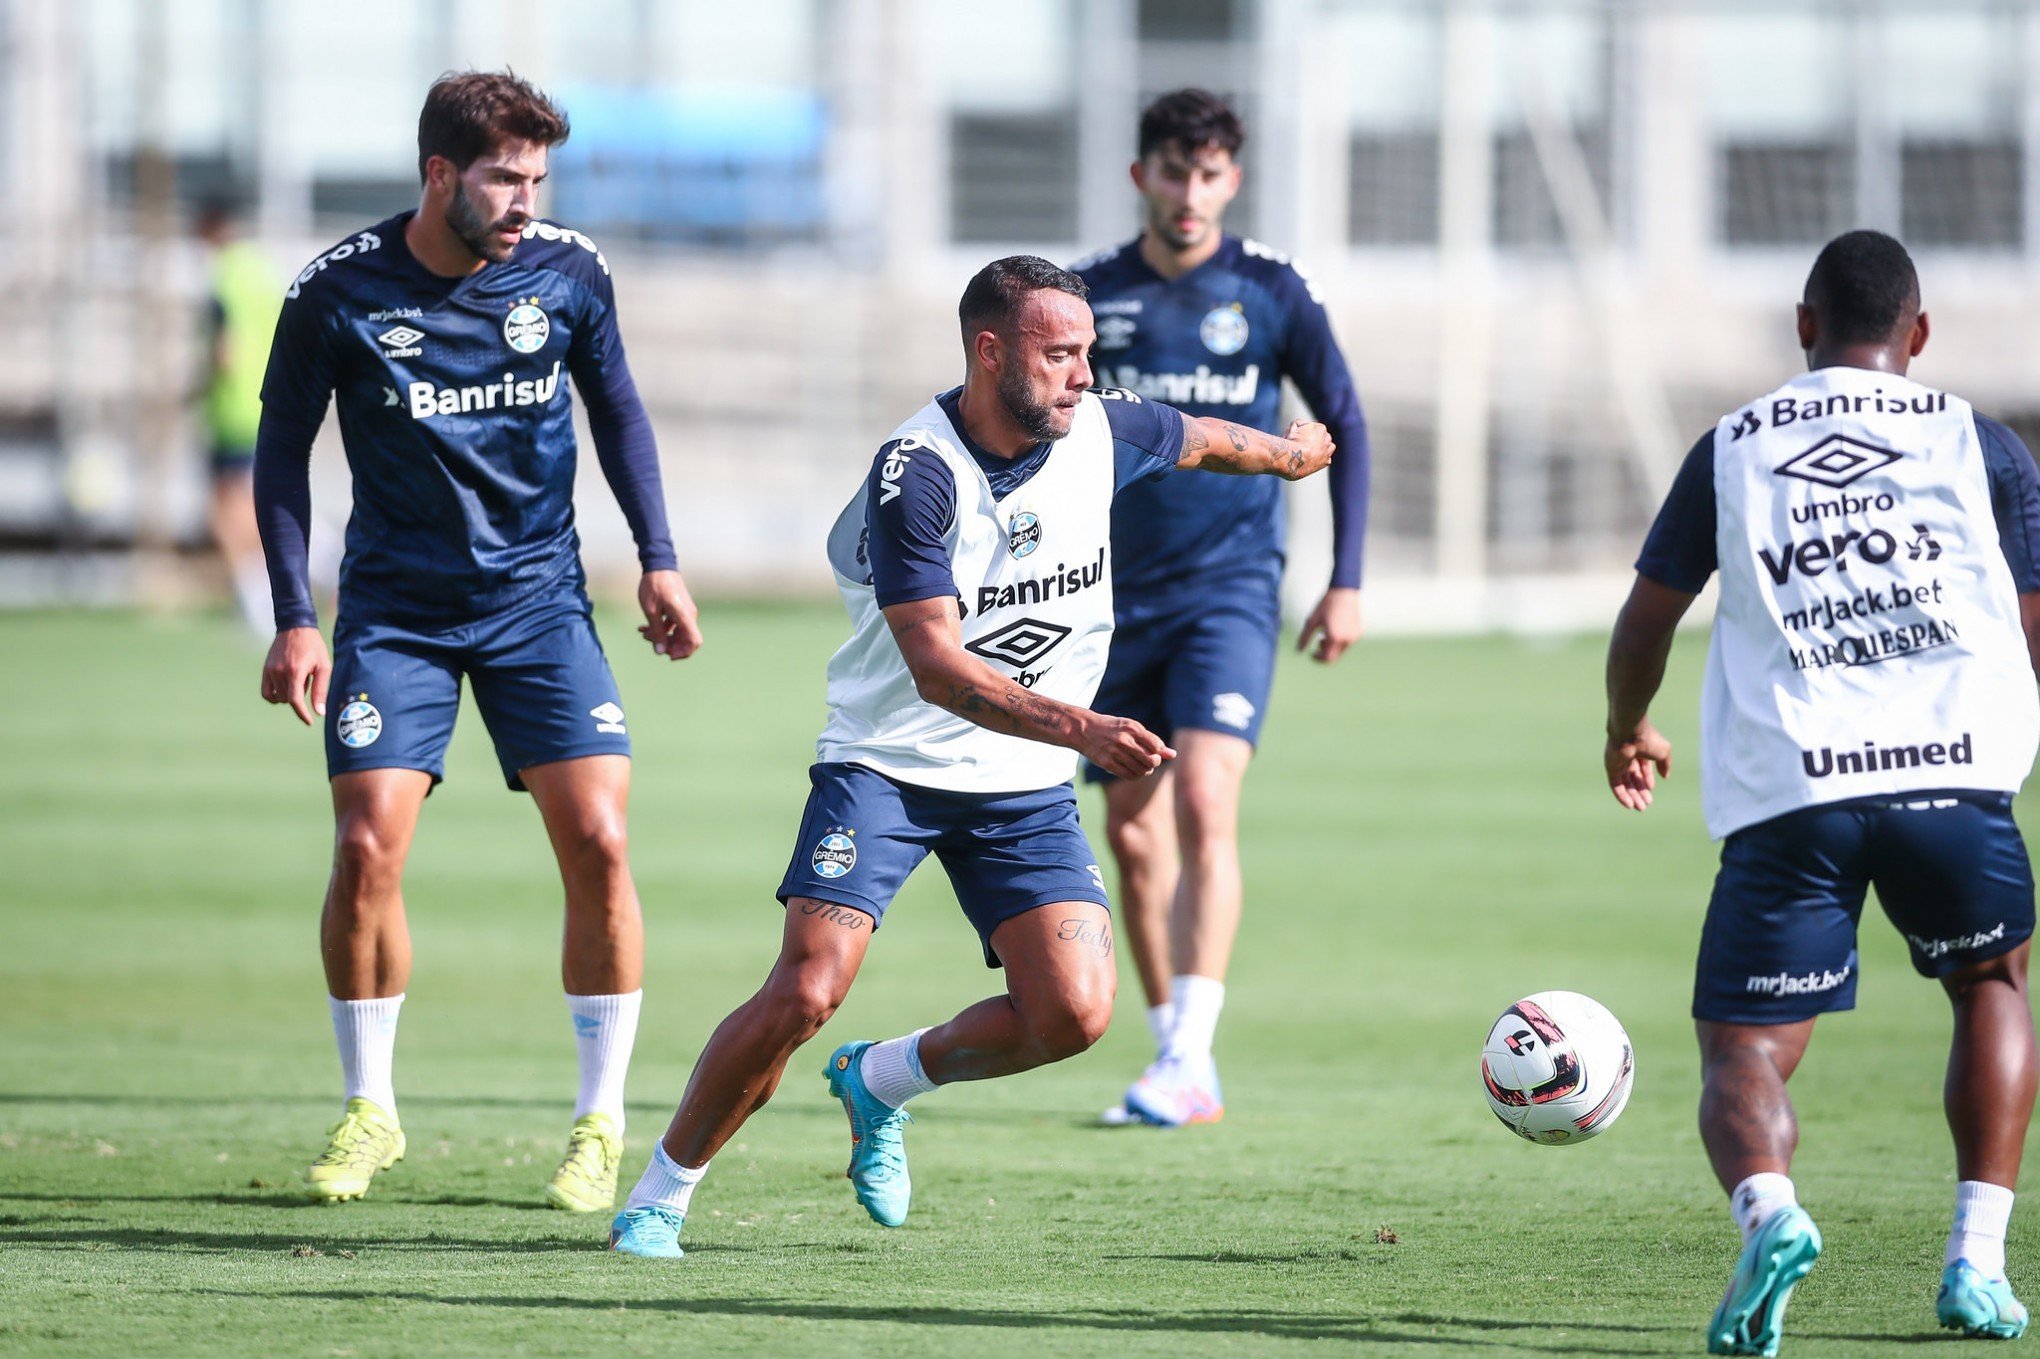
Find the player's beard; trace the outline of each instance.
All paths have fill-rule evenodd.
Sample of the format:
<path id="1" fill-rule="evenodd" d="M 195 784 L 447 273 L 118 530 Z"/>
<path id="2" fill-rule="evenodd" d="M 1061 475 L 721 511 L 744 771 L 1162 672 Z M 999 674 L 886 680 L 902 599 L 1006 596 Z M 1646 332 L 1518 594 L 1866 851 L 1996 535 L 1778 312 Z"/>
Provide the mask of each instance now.
<path id="1" fill-rule="evenodd" d="M 509 259 L 515 247 L 514 243 L 505 244 L 496 233 L 512 224 L 508 216 L 493 222 L 486 221 L 471 199 L 467 196 L 463 185 L 457 179 L 446 214 L 448 226 L 470 251 L 478 257 L 493 262 L 503 262 Z"/>
<path id="2" fill-rule="evenodd" d="M 1053 441 L 1065 437 L 1069 431 L 1071 420 L 1069 412 L 1051 402 L 1037 402 L 1029 391 L 1026 374 L 1016 366 L 1010 366 L 1000 373 L 996 390 L 1001 403 L 1008 414 L 1023 431 L 1038 440 Z"/>

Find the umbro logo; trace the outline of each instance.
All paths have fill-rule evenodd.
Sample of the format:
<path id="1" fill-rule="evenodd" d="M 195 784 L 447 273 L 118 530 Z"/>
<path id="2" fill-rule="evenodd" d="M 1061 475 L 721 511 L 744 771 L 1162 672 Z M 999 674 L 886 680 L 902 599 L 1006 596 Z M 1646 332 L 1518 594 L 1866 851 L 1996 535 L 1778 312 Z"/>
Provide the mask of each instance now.
<path id="1" fill-rule="evenodd" d="M 1895 451 L 1843 435 L 1828 436 L 1775 468 L 1774 473 L 1837 489 L 1844 487 L 1898 460 L 1901 455 Z"/>
<path id="2" fill-rule="evenodd" d="M 400 324 L 378 335 L 377 342 L 383 346 L 384 357 L 388 359 L 418 358 L 423 352 L 418 343 L 426 337 L 425 333 L 415 328 Z"/>
<path id="3" fill-rule="evenodd" d="M 1022 618 L 1006 625 L 989 634 L 966 643 L 966 649 L 981 656 L 1023 669 L 1031 665 L 1069 636 L 1072 629 L 1066 626 L 1030 618 Z"/>
<path id="4" fill-rule="evenodd" d="M 589 711 L 589 715 L 596 720 L 596 728 L 598 732 L 610 734 L 625 734 L 624 717 L 623 710 L 613 702 L 606 701 Z"/>

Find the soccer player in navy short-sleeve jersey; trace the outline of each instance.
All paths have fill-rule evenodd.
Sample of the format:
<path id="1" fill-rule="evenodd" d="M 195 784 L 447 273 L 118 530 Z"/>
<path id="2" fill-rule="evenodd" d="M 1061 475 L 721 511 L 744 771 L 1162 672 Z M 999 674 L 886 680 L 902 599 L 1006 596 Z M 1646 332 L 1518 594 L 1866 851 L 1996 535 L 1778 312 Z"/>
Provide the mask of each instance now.
<path id="1" fill-rule="evenodd" d="M 1939 1325 L 1976 1337 L 2016 1339 L 2029 1321 L 2006 1276 L 2006 1232 L 2040 1073 L 2028 989 L 2035 878 L 2011 805 L 2040 748 L 2040 470 L 2016 434 L 1907 372 L 1931 333 L 1912 259 L 1895 238 L 1863 229 L 1833 239 L 1815 261 L 1798 308 L 1797 333 L 1809 370 L 1725 415 L 1691 450 L 1650 531 L 1608 649 L 1605 772 L 1618 803 L 1645 811 L 1673 752 L 1649 716 L 1679 621 L 1711 576 L 1720 580 L 1700 716 L 1700 801 L 1722 854 L 1700 938 L 1692 1009 L 1702 1058 L 1699 1130 L 1744 1246 L 1706 1335 L 1710 1354 L 1776 1355 L 1788 1300 L 1824 1248 L 1790 1173 L 1800 1131 L 1788 1090 L 1820 1015 L 1852 1009 L 1865 961 L 1856 944 L 1868 888 L 1907 941 L 1913 969 L 1943 985 L 1955 1021 L 1942 1101 L 1956 1150 L 1954 1208 L 1935 1305 Z"/>
<path id="2" fill-rule="evenodd" d="M 1106 1119 L 1169 1126 L 1216 1121 L 1224 1109 L 1211 1048 L 1243 897 L 1236 828 L 1242 782 L 1265 716 L 1280 628 L 1278 590 L 1285 558 L 1281 488 L 1261 478 L 1147 478 L 1120 496 L 1113 515 L 1118 627 L 1097 705 L 1104 711 L 1136 717 L 1173 741 L 1179 756 L 1161 778 L 1132 782 L 1105 779 L 1108 839 L 1119 870 L 1122 907 L 1158 1056 Z M 1147 208 L 1142 235 L 1073 266 L 1093 291 L 1099 380 L 1204 416 L 1275 428 L 1285 379 L 1293 385 L 1340 449 L 1329 473 L 1335 544 L 1330 582 L 1297 639 L 1321 663 L 1335 662 L 1362 633 L 1361 570 L 1369 474 L 1368 434 L 1357 396 L 1316 287 L 1289 258 L 1259 243 L 1223 233 L 1221 217 L 1240 185 L 1243 126 L 1228 105 L 1207 91 L 1189 89 L 1162 96 L 1143 113 L 1132 179 Z"/>
<path id="3" fill-rule="evenodd" d="M 623 1132 L 623 1086 L 641 1000 L 643 930 L 624 840 L 630 747 L 624 710 L 592 623 L 572 508 L 577 453 L 568 383 L 583 399 L 598 458 L 638 544 L 643 634 L 659 653 L 680 660 L 701 644 L 695 609 L 675 564 L 652 433 L 623 354 L 608 262 L 589 239 L 535 216 L 550 147 L 567 138 L 567 118 L 540 92 L 508 73 L 443 76 L 430 88 L 419 123 L 420 206 L 355 233 L 314 260 L 287 289 L 263 389 L 254 486 L 278 628 L 261 680 L 263 697 L 323 726 L 337 833 L 320 937 L 345 1085 L 344 1115 L 303 1180 L 307 1196 L 325 1202 L 355 1199 L 405 1151 L 391 1077 L 395 1030 L 411 964 L 400 879 L 422 802 L 441 777 L 464 679 L 471 685 L 509 786 L 533 794 L 559 861 L 567 901 L 562 973 L 580 1058 L 581 1086 L 566 1156 L 545 1191 L 550 1204 L 578 1212 L 610 1207 Z M 307 585 L 308 455 L 330 399 L 335 402 L 354 489 L 330 662 Z"/>

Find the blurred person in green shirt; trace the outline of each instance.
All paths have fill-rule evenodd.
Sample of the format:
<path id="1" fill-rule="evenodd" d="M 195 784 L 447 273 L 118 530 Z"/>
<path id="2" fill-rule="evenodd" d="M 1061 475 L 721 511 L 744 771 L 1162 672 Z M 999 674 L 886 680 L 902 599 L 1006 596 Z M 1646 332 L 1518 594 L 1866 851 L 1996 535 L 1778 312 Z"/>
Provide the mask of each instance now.
<path id="1" fill-rule="evenodd" d="M 205 363 L 199 389 L 211 473 L 210 528 L 228 569 L 242 618 L 259 635 L 266 638 L 274 631 L 269 586 L 252 501 L 252 467 L 262 406 L 260 392 L 282 298 L 282 285 L 269 260 L 256 245 L 240 236 L 233 210 L 221 201 L 202 207 L 194 229 L 208 250 Z"/>

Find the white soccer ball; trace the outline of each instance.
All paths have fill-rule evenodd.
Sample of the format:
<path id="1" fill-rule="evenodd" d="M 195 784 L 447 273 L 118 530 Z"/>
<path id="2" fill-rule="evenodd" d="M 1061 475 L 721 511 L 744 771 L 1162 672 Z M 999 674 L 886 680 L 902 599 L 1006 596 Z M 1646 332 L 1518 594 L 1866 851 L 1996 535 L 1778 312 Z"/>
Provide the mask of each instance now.
<path id="1" fill-rule="evenodd" d="M 1484 1094 L 1497 1118 L 1520 1137 L 1544 1145 L 1568 1145 L 1596 1137 L 1618 1119 L 1631 1093 L 1634 1063 L 1631 1043 L 1621 1024 L 1603 1005 L 1579 993 L 1556 990 L 1533 994 L 1508 1007 L 1491 1028 L 1482 1053 L 1481 1071 Z"/>

